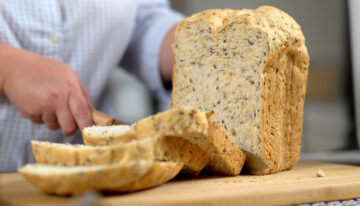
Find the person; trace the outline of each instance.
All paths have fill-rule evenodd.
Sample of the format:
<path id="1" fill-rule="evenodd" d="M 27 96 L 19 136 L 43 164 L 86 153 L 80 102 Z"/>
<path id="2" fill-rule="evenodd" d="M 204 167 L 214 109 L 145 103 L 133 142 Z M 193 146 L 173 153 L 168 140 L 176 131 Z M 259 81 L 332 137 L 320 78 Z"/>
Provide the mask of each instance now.
<path id="1" fill-rule="evenodd" d="M 14 172 L 26 163 L 34 161 L 30 141 L 35 140 L 68 143 L 82 143 L 80 130 L 92 124 L 91 109 L 96 108 L 106 112 L 108 108 L 107 100 L 104 89 L 111 70 L 119 64 L 127 70 L 136 75 L 153 90 L 166 91 L 164 86 L 171 81 L 172 66 L 174 59 L 171 49 L 176 24 L 184 17 L 169 8 L 169 3 L 165 0 L 102 0 L 45 1 L 31 0 L 2 0 L 0 4 L 0 164 L 0 172 Z"/>

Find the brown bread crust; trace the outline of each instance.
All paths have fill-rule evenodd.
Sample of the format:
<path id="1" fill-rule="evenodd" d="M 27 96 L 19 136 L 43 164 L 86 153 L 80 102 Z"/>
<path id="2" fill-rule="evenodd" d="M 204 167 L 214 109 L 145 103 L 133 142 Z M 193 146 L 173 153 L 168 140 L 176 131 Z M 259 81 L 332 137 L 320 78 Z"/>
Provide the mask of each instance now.
<path id="1" fill-rule="evenodd" d="M 134 191 L 146 189 L 160 185 L 172 179 L 179 173 L 183 166 L 183 163 L 177 162 L 168 161 L 168 162 L 155 161 L 153 165 L 146 174 L 139 179 L 135 181 L 123 186 L 119 188 L 113 189 L 110 191 L 123 192 L 132 192 Z"/>

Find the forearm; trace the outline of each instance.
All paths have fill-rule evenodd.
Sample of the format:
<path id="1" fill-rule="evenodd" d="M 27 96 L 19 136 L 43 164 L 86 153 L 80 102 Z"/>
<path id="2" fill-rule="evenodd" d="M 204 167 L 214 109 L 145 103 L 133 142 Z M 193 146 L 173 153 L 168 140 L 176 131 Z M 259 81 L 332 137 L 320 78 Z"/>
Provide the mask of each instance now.
<path id="1" fill-rule="evenodd" d="M 172 44 L 174 40 L 174 37 L 176 25 L 174 25 L 167 33 L 162 43 L 160 55 L 160 70 L 162 79 L 164 84 L 170 83 L 171 82 L 172 74 L 172 69 L 174 62 L 174 54 L 172 50 Z"/>

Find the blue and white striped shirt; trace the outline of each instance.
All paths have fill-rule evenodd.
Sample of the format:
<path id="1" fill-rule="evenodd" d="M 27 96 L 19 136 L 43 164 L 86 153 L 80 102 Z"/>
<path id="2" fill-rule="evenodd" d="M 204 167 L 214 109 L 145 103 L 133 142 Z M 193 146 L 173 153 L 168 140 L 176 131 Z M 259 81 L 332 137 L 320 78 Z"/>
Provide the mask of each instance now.
<path id="1" fill-rule="evenodd" d="M 0 5 L 0 42 L 37 53 L 68 64 L 75 70 L 80 80 L 89 90 L 96 106 L 101 108 L 101 101 L 107 98 L 103 96 L 103 91 L 111 70 L 115 68 L 120 61 L 127 70 L 135 74 L 154 90 L 163 90 L 158 65 L 160 46 L 167 31 L 181 19 L 182 15 L 170 10 L 167 0 L 74 0 L 70 1 L 62 0 L 1 0 Z M 34 139 L 44 141 L 78 143 L 82 141 L 79 132 L 71 137 L 64 137 L 60 131 L 51 131 L 43 125 L 32 124 L 28 119 L 22 118 L 3 93 L 0 98 L 0 172 L 13 172 L 26 163 L 35 161 L 31 149 L 30 141 Z"/>

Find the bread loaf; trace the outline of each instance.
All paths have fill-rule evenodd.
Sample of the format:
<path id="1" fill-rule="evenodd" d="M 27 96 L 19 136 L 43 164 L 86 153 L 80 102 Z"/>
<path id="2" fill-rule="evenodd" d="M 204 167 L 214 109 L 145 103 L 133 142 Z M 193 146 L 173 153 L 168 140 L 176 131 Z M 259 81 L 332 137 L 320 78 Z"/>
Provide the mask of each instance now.
<path id="1" fill-rule="evenodd" d="M 264 159 L 270 167 L 261 174 L 272 173 L 291 168 L 296 164 L 299 158 L 302 132 L 303 109 L 308 71 L 309 58 L 305 44 L 305 40 L 300 27 L 293 18 L 281 10 L 268 6 L 263 6 L 253 10 L 244 9 L 240 10 L 208 10 L 195 14 L 179 23 L 176 29 L 173 50 L 175 54 L 175 62 L 173 72 L 173 87 L 171 104 L 173 108 L 192 106 L 204 111 L 214 111 L 213 119 L 220 125 L 239 148 L 253 153 Z"/>
<path id="2" fill-rule="evenodd" d="M 137 141 L 131 141 L 127 143 L 121 144 L 115 144 L 107 146 L 95 146 L 77 145 L 54 143 L 47 142 L 31 141 L 32 146 L 32 150 L 37 163 L 52 165 L 74 166 L 81 165 L 85 166 L 96 165 L 102 165 L 116 163 L 123 161 L 137 160 L 149 158 L 146 156 L 153 156 L 153 138 L 145 138 Z"/>

